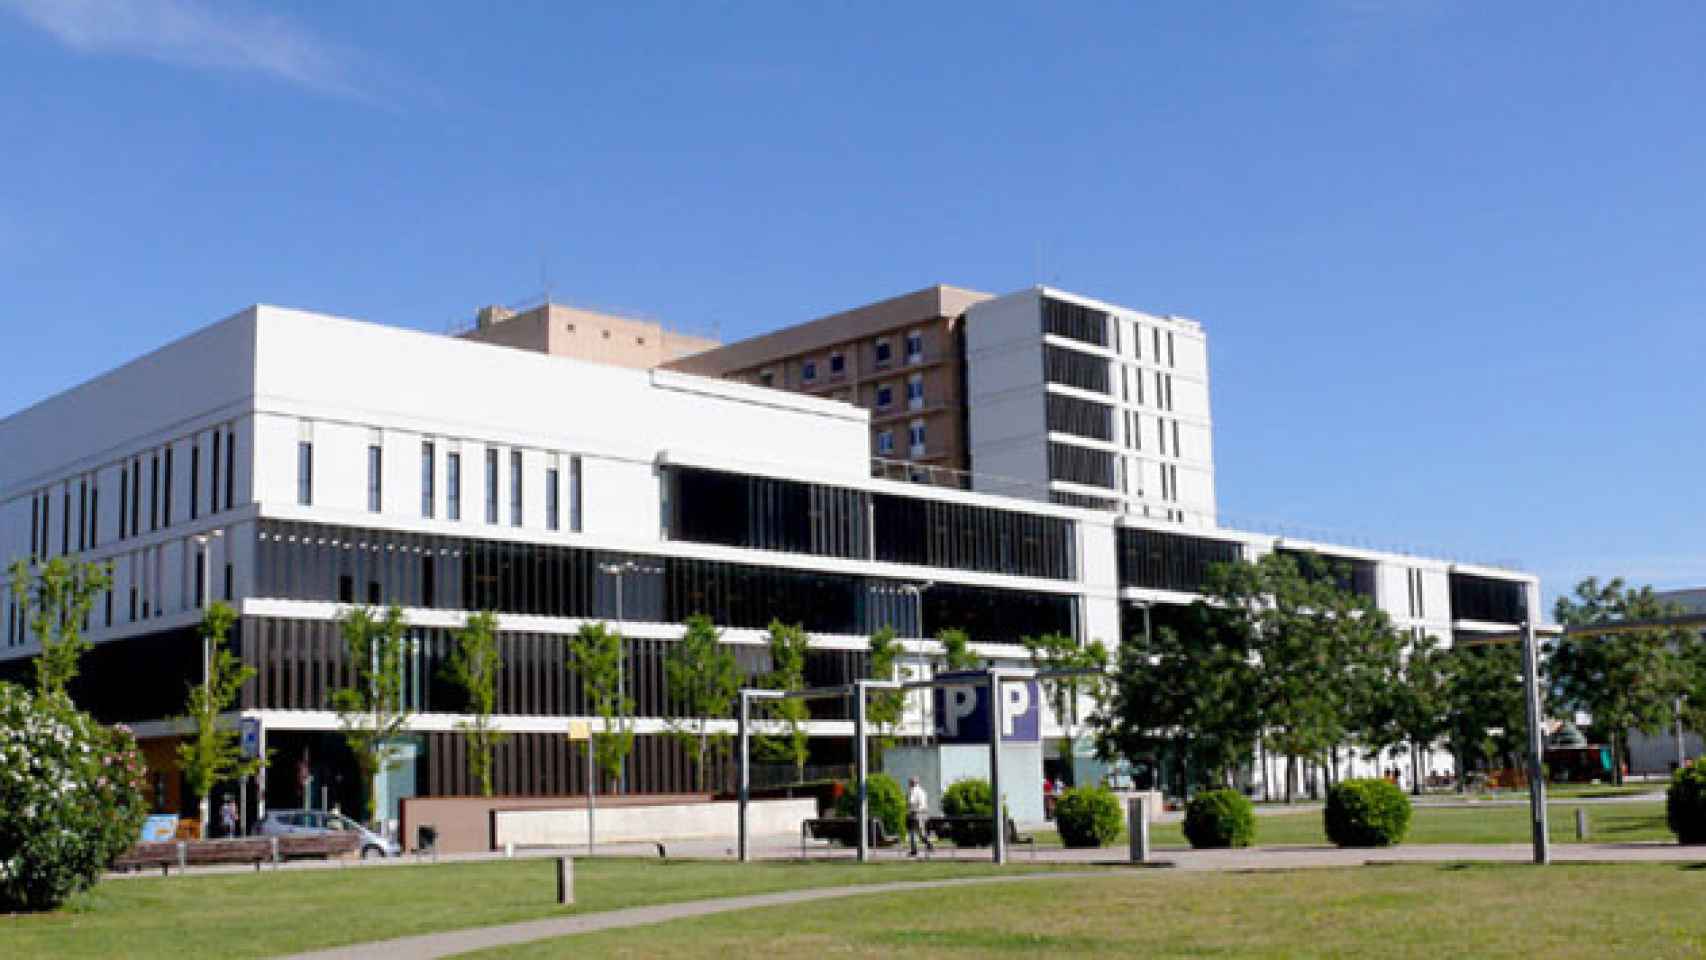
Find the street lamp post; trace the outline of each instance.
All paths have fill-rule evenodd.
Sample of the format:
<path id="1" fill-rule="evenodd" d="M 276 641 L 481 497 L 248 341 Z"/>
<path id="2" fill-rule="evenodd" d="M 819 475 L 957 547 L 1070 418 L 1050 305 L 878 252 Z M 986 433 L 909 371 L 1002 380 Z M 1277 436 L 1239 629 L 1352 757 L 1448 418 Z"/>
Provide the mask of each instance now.
<path id="1" fill-rule="evenodd" d="M 627 656 L 626 639 L 624 635 L 624 579 L 627 574 L 662 574 L 662 568 L 647 566 L 634 561 L 627 561 L 602 563 L 598 566 L 601 572 L 616 577 L 616 613 L 618 638 L 622 641 L 621 654 L 618 659 L 618 708 L 625 707 L 626 689 L 625 667 Z M 626 758 L 622 759 L 618 781 L 619 790 L 623 793 L 627 792 L 626 769 Z"/>
<path id="2" fill-rule="evenodd" d="M 210 584 L 211 578 L 210 547 L 212 540 L 223 536 L 223 530 L 215 530 L 208 534 L 197 535 L 196 539 L 201 551 L 201 566 L 202 570 L 200 595 L 198 601 L 205 617 L 210 603 Z M 204 628 L 202 639 L 202 673 L 203 689 L 211 695 L 211 654 L 212 638 Z M 211 813 L 209 797 L 203 796 L 200 803 L 201 834 L 204 839 L 208 835 L 209 821 Z M 203 709 L 211 709 L 210 701 L 203 704 Z"/>
<path id="3" fill-rule="evenodd" d="M 916 631 L 920 639 L 925 639 L 924 617 L 922 603 L 924 593 L 935 585 L 934 580 L 916 584 L 912 583 L 902 584 L 899 589 L 913 597 L 915 602 Z M 919 716 L 923 739 L 927 742 L 933 735 L 931 724 L 927 723 L 925 701 L 921 699 Z"/>

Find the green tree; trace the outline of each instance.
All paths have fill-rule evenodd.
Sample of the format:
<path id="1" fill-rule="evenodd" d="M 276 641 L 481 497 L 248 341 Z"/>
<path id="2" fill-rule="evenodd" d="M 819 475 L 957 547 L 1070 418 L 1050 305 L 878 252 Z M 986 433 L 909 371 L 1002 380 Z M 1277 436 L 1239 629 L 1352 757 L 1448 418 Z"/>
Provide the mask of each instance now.
<path id="1" fill-rule="evenodd" d="M 1159 743 L 1171 743 L 1175 757 L 1185 766 L 1183 781 L 1187 793 L 1194 773 L 1203 780 L 1225 784 L 1250 757 L 1262 729 L 1255 696 L 1259 679 L 1246 630 L 1228 628 L 1210 607 L 1199 603 L 1188 610 L 1178 628 L 1170 626 L 1128 638 L 1120 645 L 1106 708 L 1095 716 L 1099 752 L 1106 758 L 1121 756 L 1136 759 Z"/>
<path id="2" fill-rule="evenodd" d="M 941 661 L 941 668 L 946 671 L 976 670 L 984 667 L 984 660 L 969 650 L 971 639 L 965 630 L 957 628 L 945 628 L 937 634 L 937 640 L 943 648 L 943 657 Z"/>
<path id="3" fill-rule="evenodd" d="M 807 702 L 798 698 L 782 698 L 769 701 L 767 705 L 771 717 L 785 726 L 785 733 L 782 737 L 760 736 L 757 741 L 760 751 L 770 757 L 790 763 L 795 767 L 796 779 L 803 782 L 805 765 L 809 756 L 809 734 L 805 726 L 811 715 Z M 804 689 L 806 656 L 810 644 L 809 636 L 801 625 L 786 625 L 774 619 L 768 627 L 772 669 L 765 679 L 765 686 L 772 690 L 795 691 Z"/>
<path id="4" fill-rule="evenodd" d="M 623 688 L 624 638 L 601 622 L 585 624 L 569 642 L 569 666 L 579 677 L 582 690 L 594 714 L 602 719 L 601 729 L 592 733 L 595 764 L 607 777 L 620 778 L 626 757 L 631 753 L 635 736 L 633 725 L 634 704 Z"/>
<path id="5" fill-rule="evenodd" d="M 470 770 L 479 783 L 484 797 L 493 795 L 492 763 L 494 749 L 507 735 L 492 728 L 497 688 L 497 675 L 502 666 L 497 639 L 497 623 L 495 614 L 489 611 L 469 615 L 463 629 L 456 634 L 456 645 L 445 668 L 446 676 L 467 694 L 467 712 L 472 720 L 458 721 L 457 726 L 468 738 Z"/>
<path id="6" fill-rule="evenodd" d="M 1107 647 L 1098 639 L 1081 645 L 1071 636 L 1058 633 L 1047 633 L 1036 637 L 1023 637 L 1021 641 L 1028 651 L 1033 666 L 1042 671 L 1094 671 L 1091 675 L 1065 677 L 1041 680 L 1041 687 L 1064 734 L 1058 743 L 1059 754 L 1066 766 L 1071 767 L 1073 735 L 1079 721 L 1078 712 L 1081 696 L 1088 695 L 1097 705 L 1092 714 L 1099 713 L 1105 694 L 1105 674 L 1111 664 Z"/>
<path id="7" fill-rule="evenodd" d="M 64 693 L 78 672 L 80 658 L 91 645 L 83 634 L 96 598 L 112 588 L 111 566 L 57 557 L 34 566 L 18 559 L 8 570 L 11 589 L 19 607 L 27 612 L 28 629 L 40 644 L 41 652 L 34 660 L 38 692 L 44 694 Z"/>
<path id="8" fill-rule="evenodd" d="M 1497 760 L 1502 767 L 1515 767 L 1525 739 L 1526 720 L 1521 679 L 1521 651 L 1517 645 L 1461 643 L 1446 653 L 1442 662 L 1447 710 L 1446 737 L 1457 760 L 1459 793 L 1465 789 L 1464 774 L 1477 767 L 1492 765 Z"/>
<path id="9" fill-rule="evenodd" d="M 721 642 L 721 633 L 708 616 L 694 615 L 687 619 L 682 639 L 672 646 L 665 660 L 666 684 L 672 703 L 683 715 L 668 722 L 669 734 L 689 750 L 693 758 L 698 790 L 706 789 L 706 767 L 709 760 L 727 753 L 730 735 L 711 730 L 713 720 L 729 716 L 739 691 L 741 678 L 734 653 Z"/>
<path id="10" fill-rule="evenodd" d="M 194 732 L 177 746 L 178 759 L 191 793 L 199 799 L 200 832 L 203 838 L 207 837 L 211 816 L 210 794 L 218 783 L 255 775 L 266 763 L 262 757 L 243 759 L 239 731 L 228 724 L 221 724 L 221 715 L 236 703 L 243 684 L 255 676 L 257 670 L 244 664 L 227 646 L 228 634 L 238 615 L 225 603 L 215 602 L 206 611 L 200 631 L 209 650 L 208 673 L 203 683 L 189 688 L 187 711 Z"/>
<path id="11" fill-rule="evenodd" d="M 1656 628 L 1614 633 L 1572 633 L 1550 645 L 1547 671 L 1555 705 L 1592 714 L 1595 729 L 1613 746 L 1615 781 L 1622 783 L 1630 730 L 1655 733 L 1674 717 L 1675 700 L 1688 689 L 1690 678 L 1691 648 L 1697 641 L 1686 629 Z M 1582 628 L 1652 620 L 1681 615 L 1681 607 L 1661 601 L 1650 587 L 1630 588 L 1621 577 L 1602 584 L 1592 576 L 1577 584 L 1573 596 L 1559 597 L 1554 609 L 1555 620 L 1568 628 Z"/>
<path id="12" fill-rule="evenodd" d="M 332 702 L 345 740 L 355 757 L 367 791 L 362 807 L 368 819 L 378 819 L 383 813 L 376 808 L 379 775 L 396 766 L 403 750 L 399 737 L 407 730 L 410 714 L 404 698 L 403 682 L 407 627 L 401 608 L 393 604 L 381 618 L 367 607 L 353 607 L 339 621 L 352 676 L 352 685 L 333 691 Z"/>
<path id="13" fill-rule="evenodd" d="M 1451 653 L 1440 648 L 1436 637 L 1423 633 L 1413 642 L 1404 661 L 1376 690 L 1373 697 L 1375 715 L 1369 720 L 1367 745 L 1377 751 L 1406 744 L 1410 752 L 1412 793 L 1421 794 L 1420 752 L 1448 735 L 1451 721 L 1448 685 Z"/>
<path id="14" fill-rule="evenodd" d="M 905 716 L 906 692 L 882 690 L 871 693 L 867 706 L 867 720 L 878 731 L 874 741 L 874 748 L 879 757 L 897 742 L 896 733 Z M 892 628 L 885 626 L 874 633 L 869 639 L 868 679 L 883 681 L 905 680 L 910 678 L 911 671 L 898 665 L 903 649 L 896 633 Z"/>

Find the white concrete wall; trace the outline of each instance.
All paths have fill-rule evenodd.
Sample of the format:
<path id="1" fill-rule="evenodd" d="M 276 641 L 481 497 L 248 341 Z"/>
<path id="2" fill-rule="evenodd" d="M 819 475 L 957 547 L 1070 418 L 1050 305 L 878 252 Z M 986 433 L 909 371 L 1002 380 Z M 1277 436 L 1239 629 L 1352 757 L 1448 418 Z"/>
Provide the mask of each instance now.
<path id="1" fill-rule="evenodd" d="M 595 842 L 605 843 L 727 838 L 732 841 L 738 834 L 738 806 L 734 801 L 702 803 L 611 807 L 596 809 L 591 816 Z M 588 811 L 581 809 L 496 811 L 495 846 L 584 846 L 588 841 Z M 816 799 L 753 800 L 748 806 L 748 829 L 750 835 L 799 837 L 802 821 L 817 817 Z"/>

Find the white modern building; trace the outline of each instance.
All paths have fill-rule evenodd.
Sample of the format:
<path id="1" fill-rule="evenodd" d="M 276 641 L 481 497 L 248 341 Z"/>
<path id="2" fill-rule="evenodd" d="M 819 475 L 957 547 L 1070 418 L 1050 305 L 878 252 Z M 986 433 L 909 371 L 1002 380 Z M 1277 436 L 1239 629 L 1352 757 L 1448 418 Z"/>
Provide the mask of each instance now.
<path id="1" fill-rule="evenodd" d="M 970 457 L 976 487 L 1002 486 L 1016 493 L 1046 491 L 1049 501 L 1198 526 L 1214 527 L 1216 514 L 1207 345 L 1201 325 L 1188 319 L 1155 316 L 1053 288 L 1036 287 L 971 305 L 966 311 L 965 354 Z"/>
<path id="2" fill-rule="evenodd" d="M 687 755 L 661 732 L 671 712 L 661 659 L 692 613 L 712 616 L 750 675 L 768 670 L 763 628 L 773 619 L 803 624 L 814 639 L 807 680 L 826 685 L 865 676 L 868 635 L 890 625 L 906 637 L 915 670 L 926 671 L 940 629 L 966 628 L 982 656 L 1022 664 L 1021 638 L 1051 631 L 1116 643 L 1193 598 L 1208 564 L 1278 549 L 1317 550 L 1349 564 L 1354 583 L 1405 626 L 1445 637 L 1507 629 L 1538 602 L 1533 576 L 1214 528 L 1206 394 L 1201 343 L 1186 323 L 1117 316 L 1108 347 L 1048 346 L 1096 358 L 1172 395 L 1160 409 L 1142 399 L 1093 402 L 1139 418 L 1143 447 L 1127 445 L 1123 422 L 1108 442 L 1048 427 L 1047 403 L 1057 397 L 1088 402 L 1084 388 L 1013 377 L 1011 395 L 1033 403 L 1048 443 L 1111 454 L 1145 479 L 1117 497 L 1140 509 L 1112 512 L 871 478 L 869 412 L 844 403 L 678 373 L 617 368 L 282 308 L 256 306 L 0 421 L 0 560 L 70 556 L 112 563 L 116 582 L 90 618 L 91 651 L 72 693 L 102 719 L 130 721 L 147 740 L 161 808 L 183 806 L 168 749 L 188 683 L 200 678 L 200 645 L 194 636 L 204 595 L 231 601 L 241 614 L 237 650 L 259 673 L 243 692 L 240 713 L 260 720 L 275 761 L 259 800 L 288 808 L 328 797 L 352 808 L 360 792 L 329 699 L 349 679 L 336 620 L 354 604 L 400 604 L 411 627 L 412 760 L 387 779 L 386 796 L 471 793 L 459 694 L 441 674 L 455 631 L 472 611 L 498 612 L 503 656 L 497 724 L 510 733 L 495 766 L 499 794 L 543 796 L 583 792 L 585 772 L 564 732 L 588 714 L 563 641 L 588 620 L 618 621 L 628 641 L 627 676 L 641 719 L 627 787 L 636 792 L 682 791 L 692 782 Z M 11 595 L 4 600 L 0 677 L 26 680 L 37 643 Z M 851 729 L 840 703 L 814 706 L 814 763 L 846 763 Z M 1028 466 L 1061 493 L 1081 493 L 1082 482 Z M 1176 497 L 1154 498 L 1162 466 L 1177 468 Z M 974 390 L 974 403 L 1000 404 L 994 378 Z M 975 349 L 999 357 L 998 318 Z M 1159 422 L 1170 454 L 1148 448 Z M 610 567 L 639 560 L 619 585 Z M 992 310 L 1038 309 L 1021 298 Z"/>

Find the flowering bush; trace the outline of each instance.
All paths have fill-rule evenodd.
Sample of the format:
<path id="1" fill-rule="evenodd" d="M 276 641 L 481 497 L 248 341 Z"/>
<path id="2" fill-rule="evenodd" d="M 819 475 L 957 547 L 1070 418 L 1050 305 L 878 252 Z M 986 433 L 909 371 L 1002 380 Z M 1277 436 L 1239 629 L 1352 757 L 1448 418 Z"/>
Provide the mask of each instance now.
<path id="1" fill-rule="evenodd" d="M 126 727 L 103 727 L 60 695 L 35 695 L 15 685 L 0 683 L 0 911 L 52 909 L 73 893 L 94 885 L 109 864 L 135 844 L 148 810 L 143 792 L 144 768 L 134 737 Z"/>

